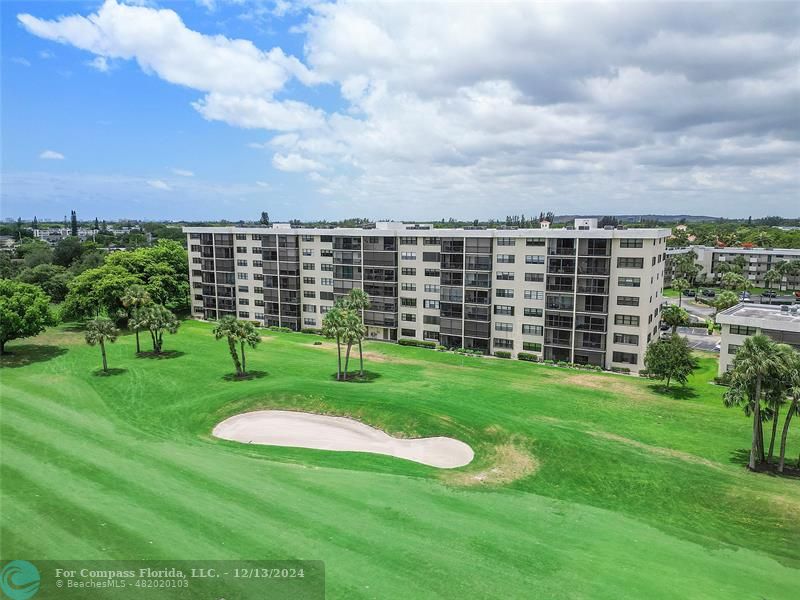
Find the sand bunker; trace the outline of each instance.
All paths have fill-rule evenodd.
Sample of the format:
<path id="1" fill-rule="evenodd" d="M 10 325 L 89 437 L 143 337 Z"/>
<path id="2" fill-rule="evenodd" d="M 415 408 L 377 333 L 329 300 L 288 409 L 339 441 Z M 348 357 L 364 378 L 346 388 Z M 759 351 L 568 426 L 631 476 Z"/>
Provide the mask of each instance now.
<path id="1" fill-rule="evenodd" d="M 397 457 L 440 468 L 454 468 L 466 465 L 472 461 L 474 454 L 470 446 L 460 441 L 445 437 L 435 437 L 415 439 L 397 439 L 382 431 L 348 418 L 289 411 L 267 410 L 244 413 L 229 418 L 218 424 L 212 432 L 215 437 L 238 442 L 340 451 L 351 451 L 381 454 Z"/>

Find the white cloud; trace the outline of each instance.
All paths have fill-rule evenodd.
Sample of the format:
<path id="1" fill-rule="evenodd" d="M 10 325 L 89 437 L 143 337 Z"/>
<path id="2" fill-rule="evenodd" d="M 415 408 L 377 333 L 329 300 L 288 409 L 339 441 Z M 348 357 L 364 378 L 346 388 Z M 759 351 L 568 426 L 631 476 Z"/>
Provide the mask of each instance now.
<path id="1" fill-rule="evenodd" d="M 98 71 L 105 73 L 111 69 L 111 65 L 106 57 L 102 56 L 97 56 L 92 60 L 87 62 L 87 65 Z"/>
<path id="2" fill-rule="evenodd" d="M 323 164 L 295 153 L 292 153 L 284 155 L 276 153 L 273 157 L 272 162 L 273 166 L 281 171 L 294 172 L 317 171 L 325 168 Z"/>
<path id="3" fill-rule="evenodd" d="M 167 191 L 171 191 L 172 187 L 163 180 L 147 180 L 147 184 L 152 187 L 159 190 Z"/>
<path id="4" fill-rule="evenodd" d="M 41 59 L 46 60 L 53 58 L 54 58 L 54 54 L 52 52 L 45 50 L 41 50 L 38 54 Z"/>
<path id="5" fill-rule="evenodd" d="M 40 159 L 53 160 L 64 160 L 65 156 L 62 153 L 51 150 L 46 150 L 41 152 L 39 156 Z"/>
<path id="6" fill-rule="evenodd" d="M 195 173 L 193 171 L 189 170 L 176 168 L 172 168 L 171 171 L 174 174 L 183 177 L 194 177 Z"/>
<path id="7" fill-rule="evenodd" d="M 255 181 L 256 185 L 262 188 L 267 188 L 267 189 L 272 187 L 268 182 L 260 181 Z"/>
<path id="8" fill-rule="evenodd" d="M 24 66 L 29 67 L 31 66 L 31 62 L 27 59 L 22 57 L 11 57 L 11 62 Z"/>

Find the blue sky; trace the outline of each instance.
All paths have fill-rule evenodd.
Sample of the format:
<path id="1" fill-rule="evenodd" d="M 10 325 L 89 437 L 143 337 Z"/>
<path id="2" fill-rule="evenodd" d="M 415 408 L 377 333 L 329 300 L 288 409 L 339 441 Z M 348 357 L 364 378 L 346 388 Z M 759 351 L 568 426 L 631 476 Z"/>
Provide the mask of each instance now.
<path id="1" fill-rule="evenodd" d="M 393 3 L 276 3 L 264 0 L 214 0 L 171 2 L 2 2 L 2 217 L 60 218 L 74 208 L 82 218 L 254 219 L 265 209 L 276 219 L 359 216 L 412 219 L 492 217 L 552 210 L 557 213 L 684 213 L 735 216 L 778 214 L 797 217 L 800 163 L 797 3 L 737 3 L 737 12 L 713 5 L 659 4 L 580 5 Z"/>

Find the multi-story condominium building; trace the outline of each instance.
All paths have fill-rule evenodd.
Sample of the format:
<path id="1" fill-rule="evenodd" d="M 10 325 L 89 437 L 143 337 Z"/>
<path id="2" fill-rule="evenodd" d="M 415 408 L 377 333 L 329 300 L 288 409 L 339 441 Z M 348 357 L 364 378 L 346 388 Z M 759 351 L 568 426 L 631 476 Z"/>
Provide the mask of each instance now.
<path id="1" fill-rule="evenodd" d="M 766 335 L 777 342 L 791 345 L 800 351 L 800 307 L 784 305 L 783 306 L 762 304 L 739 304 L 717 314 L 717 321 L 721 326 L 721 335 L 719 369 L 719 375 L 730 369 L 736 352 L 746 338 L 759 333 Z"/>
<path id="2" fill-rule="evenodd" d="M 675 276 L 675 266 L 673 257 L 693 251 L 697 254 L 695 263 L 710 282 L 720 273 L 719 265 L 737 260 L 742 261 L 737 257 L 743 257 L 746 262 L 742 274 L 747 277 L 755 287 L 765 287 L 764 277 L 774 266 L 783 261 L 800 261 L 800 249 L 732 248 L 721 248 L 695 245 L 683 248 L 667 249 L 667 261 L 665 273 L 665 285 L 669 285 Z M 791 290 L 800 289 L 800 275 L 791 275 L 784 278 L 782 282 L 773 284 L 774 287 L 780 287 L 785 290 Z"/>
<path id="3" fill-rule="evenodd" d="M 270 228 L 187 227 L 193 315 L 210 320 L 227 315 L 295 330 L 320 328 L 325 313 L 354 287 L 364 289 L 372 303 L 363 316 L 369 338 L 394 341 L 401 339 L 431 340 L 450 348 L 535 353 L 539 358 L 637 370 L 642 367 L 647 344 L 657 337 L 668 229 L 598 228 L 594 219 L 583 219 L 564 229 L 435 229 L 427 224 L 377 223 L 375 228 L 295 229 L 276 224 Z"/>

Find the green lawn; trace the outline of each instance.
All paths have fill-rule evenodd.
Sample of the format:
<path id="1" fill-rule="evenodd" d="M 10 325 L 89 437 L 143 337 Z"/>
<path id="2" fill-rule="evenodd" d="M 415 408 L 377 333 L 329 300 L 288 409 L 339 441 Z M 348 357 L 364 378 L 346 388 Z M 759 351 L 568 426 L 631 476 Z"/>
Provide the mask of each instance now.
<path id="1" fill-rule="evenodd" d="M 378 343 L 367 344 L 369 383 L 334 382 L 335 353 L 329 344 L 314 347 L 315 335 L 267 333 L 261 348 L 248 354 L 248 366 L 262 376 L 244 382 L 225 379 L 232 369 L 225 342 L 214 341 L 208 324 L 185 322 L 178 336 L 167 336 L 164 348 L 175 352 L 169 359 L 134 358 L 134 337 L 126 336 L 109 348 L 109 366 L 122 371 L 99 377 L 100 350 L 84 345 L 81 332 L 63 326 L 34 339 L 11 343 L 2 367 L 0 517 L 3 558 L 316 559 L 325 560 L 328 598 L 764 598 L 796 598 L 800 575 L 800 481 L 748 473 L 742 466 L 749 443 L 748 423 L 739 410 L 723 408 L 721 388 L 708 384 L 716 370 L 715 358 L 705 357 L 687 389 L 663 396 L 651 382 L 631 377 L 579 372 L 506 360 L 473 358 Z M 473 445 L 476 461 L 463 469 L 444 471 L 384 456 L 252 446 L 214 440 L 208 433 L 216 422 L 241 411 L 271 406 L 353 416 L 400 436 L 450 435 Z M 800 450 L 800 435 L 795 427 L 789 454 L 795 461 Z"/>

